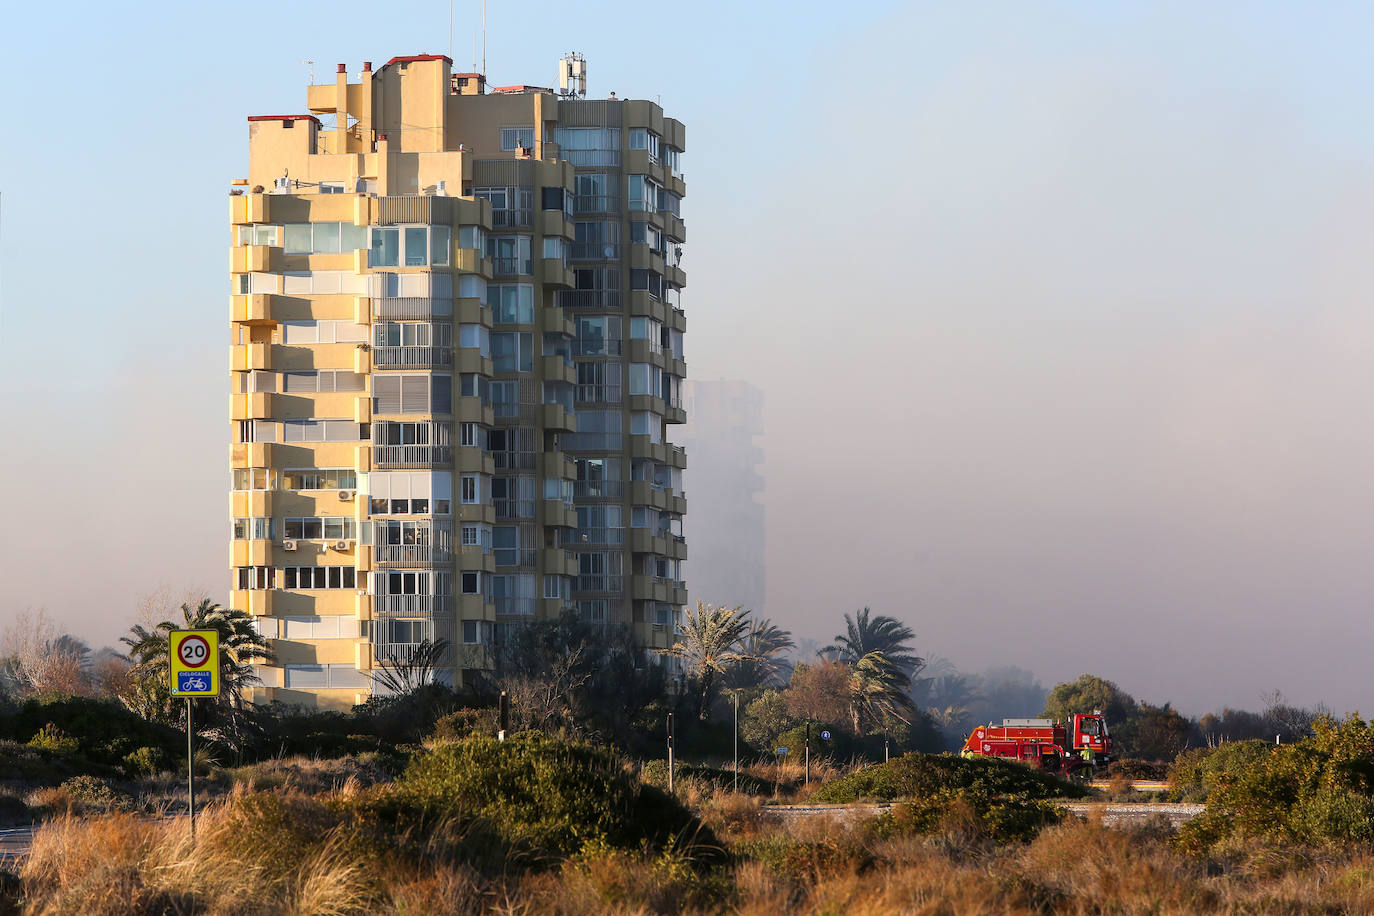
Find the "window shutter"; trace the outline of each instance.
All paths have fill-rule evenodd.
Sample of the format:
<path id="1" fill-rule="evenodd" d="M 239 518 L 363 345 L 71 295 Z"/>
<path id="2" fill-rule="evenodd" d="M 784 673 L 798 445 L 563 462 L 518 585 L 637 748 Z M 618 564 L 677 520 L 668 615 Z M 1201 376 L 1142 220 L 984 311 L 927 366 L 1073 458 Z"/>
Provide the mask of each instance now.
<path id="1" fill-rule="evenodd" d="M 401 376 L 373 376 L 374 409 L 379 413 L 384 414 L 402 413 Z"/>
<path id="2" fill-rule="evenodd" d="M 429 412 L 429 376 L 400 376 L 400 413 L 424 413 Z"/>

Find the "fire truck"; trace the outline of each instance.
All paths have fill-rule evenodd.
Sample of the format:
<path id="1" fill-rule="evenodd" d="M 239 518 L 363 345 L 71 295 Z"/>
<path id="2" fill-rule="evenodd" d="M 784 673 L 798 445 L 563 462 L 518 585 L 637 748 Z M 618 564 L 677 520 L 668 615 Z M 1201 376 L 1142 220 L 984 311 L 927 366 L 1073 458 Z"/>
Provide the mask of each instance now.
<path id="1" fill-rule="evenodd" d="M 989 724 L 974 729 L 961 750 L 961 757 L 995 757 L 1022 762 L 1035 768 L 1071 775 L 1086 769 L 1091 772 L 1111 761 L 1112 742 L 1105 718 L 1099 711 L 1089 714 L 1074 714 L 1071 718 L 1071 730 L 1061 721 L 1035 718 L 1008 718 L 999 726 Z"/>

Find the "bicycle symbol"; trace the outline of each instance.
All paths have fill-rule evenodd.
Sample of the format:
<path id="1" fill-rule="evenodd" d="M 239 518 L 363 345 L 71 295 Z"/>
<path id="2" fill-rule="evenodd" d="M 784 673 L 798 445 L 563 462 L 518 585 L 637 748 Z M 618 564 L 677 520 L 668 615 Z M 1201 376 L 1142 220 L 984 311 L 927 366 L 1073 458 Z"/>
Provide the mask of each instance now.
<path id="1" fill-rule="evenodd" d="M 210 678 L 205 674 L 197 672 L 178 672 L 178 693 L 210 692 L 211 687 Z"/>

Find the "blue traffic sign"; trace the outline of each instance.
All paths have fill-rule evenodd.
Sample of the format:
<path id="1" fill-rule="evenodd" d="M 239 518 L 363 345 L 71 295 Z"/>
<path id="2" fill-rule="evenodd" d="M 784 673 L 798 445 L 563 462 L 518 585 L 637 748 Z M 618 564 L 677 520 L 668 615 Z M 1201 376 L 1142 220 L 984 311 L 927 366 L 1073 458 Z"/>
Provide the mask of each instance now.
<path id="1" fill-rule="evenodd" d="M 789 752 L 789 748 L 784 746 L 776 748 L 776 754 L 780 756 L 786 756 Z"/>
<path id="2" fill-rule="evenodd" d="M 180 671 L 177 674 L 177 694 L 204 694 L 209 695 L 213 693 L 212 678 L 208 672 Z"/>
<path id="3" fill-rule="evenodd" d="M 822 740 L 830 740 L 832 734 L 827 730 L 821 731 L 821 736 Z"/>

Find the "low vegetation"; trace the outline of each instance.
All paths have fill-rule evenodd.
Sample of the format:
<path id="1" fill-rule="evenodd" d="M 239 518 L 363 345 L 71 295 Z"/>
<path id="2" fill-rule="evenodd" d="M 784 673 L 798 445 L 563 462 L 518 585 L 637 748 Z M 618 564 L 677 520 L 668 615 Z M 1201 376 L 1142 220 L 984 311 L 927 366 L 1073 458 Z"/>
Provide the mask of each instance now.
<path id="1" fill-rule="evenodd" d="M 965 792 L 988 798 L 1010 797 L 1036 801 L 1059 798 L 1081 798 L 1089 793 L 1086 788 L 1048 773 L 995 758 L 966 758 L 950 754 L 923 755 L 907 754 L 883 764 L 872 765 L 827 783 L 813 797 L 813 801 L 835 803 L 921 799 L 942 792 Z"/>

